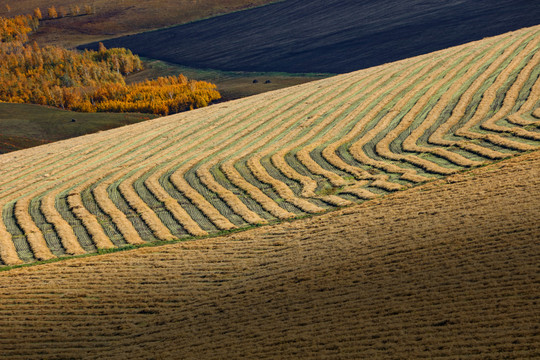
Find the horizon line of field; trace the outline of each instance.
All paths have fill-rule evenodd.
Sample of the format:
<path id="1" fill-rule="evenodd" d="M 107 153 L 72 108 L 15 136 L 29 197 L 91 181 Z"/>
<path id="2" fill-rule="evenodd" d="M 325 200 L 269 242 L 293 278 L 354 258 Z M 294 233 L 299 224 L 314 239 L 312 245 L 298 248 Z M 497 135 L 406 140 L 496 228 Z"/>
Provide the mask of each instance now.
<path id="1" fill-rule="evenodd" d="M 361 91 L 363 83 L 353 76 L 343 76 L 328 82 L 334 86 L 310 88 L 310 93 L 288 93 L 270 106 L 264 105 L 267 117 L 255 113 L 258 109 L 247 100 L 241 109 L 222 116 L 221 123 L 230 118 L 237 118 L 226 128 L 241 127 L 232 135 L 218 126 L 219 120 L 214 119 L 215 134 L 206 139 L 207 151 L 212 148 L 217 140 L 227 138 L 234 147 L 221 146 L 220 151 L 209 154 L 201 150 L 193 136 L 187 144 L 201 153 L 171 166 L 140 166 L 146 179 L 132 184 L 133 190 L 146 207 L 155 213 L 164 227 L 176 238 L 197 235 L 197 231 L 187 231 L 184 217 L 177 214 L 179 204 L 202 231 L 198 235 L 258 224 L 259 220 L 248 220 L 252 213 L 267 221 L 315 213 L 354 202 L 409 186 L 493 160 L 538 147 L 540 139 L 534 109 L 537 105 L 530 94 L 538 83 L 537 48 L 536 31 L 523 32 L 526 41 L 517 36 L 508 36 L 509 44 L 501 40 L 480 50 L 463 46 L 448 52 L 461 55 L 446 69 L 443 51 L 439 62 L 424 66 L 427 59 L 415 61 L 416 68 L 386 73 L 380 69 L 364 79 L 369 89 L 388 84 L 394 85 L 385 92 L 375 94 Z M 82 204 L 96 219 L 114 248 L 134 242 L 124 234 L 134 227 L 143 242 L 161 240 L 156 234 L 161 225 L 152 224 L 140 215 L 143 204 L 130 204 L 120 186 L 137 169 L 123 173 L 112 170 L 80 191 Z M 444 116 L 438 118 L 421 135 L 428 140 L 421 145 L 428 150 L 433 147 L 428 156 L 414 160 L 405 156 L 424 152 L 403 150 L 403 143 L 422 125 L 422 121 L 444 95 L 444 90 L 452 87 L 461 91 L 443 108 L 447 120 L 461 97 L 476 79 L 481 79 L 472 101 L 467 103 L 464 115 L 445 136 L 439 137 L 446 145 L 443 151 L 432 143 L 434 135 L 445 120 Z M 19 258 L 25 262 L 35 261 L 36 243 L 32 244 L 28 235 L 34 234 L 21 222 L 29 220 L 23 215 L 16 215 L 18 203 L 24 204 L 19 197 L 4 206 L 3 217 Z M 42 207 L 46 192 L 30 199 L 28 213 L 53 257 L 66 255 L 67 251 L 55 225 L 48 222 Z M 73 229 L 85 253 L 99 249 L 87 228 L 69 206 L 70 189 L 56 195 L 54 203 L 57 211 Z M 483 127 L 486 117 L 505 106 L 506 96 L 514 84 L 520 85 L 510 111 L 517 114 L 526 103 L 525 120 L 501 118 L 499 123 Z M 428 84 L 437 100 L 433 104 L 428 99 L 417 109 L 409 125 L 390 140 L 387 135 L 399 126 L 402 120 L 426 94 Z M 154 141 L 163 132 L 155 131 L 155 138 L 145 133 L 146 145 L 153 141 L 154 157 L 159 157 L 162 150 L 189 137 L 189 132 L 180 138 L 161 139 L 161 143 Z M 489 102 L 488 110 L 476 124 L 469 126 L 477 135 L 455 135 L 476 114 L 479 106 Z M 111 216 L 104 199 L 100 199 L 95 190 L 100 186 L 104 187 L 112 204 L 126 216 L 122 219 Z M 178 205 L 161 201 L 147 178 L 152 178 Z M 486 93 L 509 64 L 513 64 L 499 90 Z M 476 67 L 465 85 L 458 87 L 456 79 L 475 64 L 484 64 Z M 358 133 L 350 136 L 360 114 L 372 118 Z M 350 139 L 336 147 L 335 159 L 324 151 L 344 135 Z M 300 99 L 278 114 L 281 123 L 267 121 L 292 99 Z M 287 136 L 296 145 L 275 157 Z M 489 64 L 500 61 L 490 74 L 484 73 L 490 65 L 480 62 L 486 54 L 491 55 Z M 391 110 L 406 93 L 408 97 L 400 111 Z M 360 113 L 343 125 L 339 122 L 355 111 Z M 253 134 L 256 128 L 259 135 L 249 142 L 242 135 Z M 227 165 L 227 153 L 241 155 Z M 259 151 L 256 161 L 249 157 L 254 147 Z M 319 105 L 315 108 L 300 106 L 310 101 Z M 369 105 L 359 110 L 362 99 L 371 101 Z M 192 124 L 192 134 L 205 124 Z M 453 71 L 452 81 L 445 82 L 445 76 Z M 306 154 L 301 152 L 307 145 L 314 148 Z M 118 156 L 126 156 L 118 143 Z M 389 158 L 385 148 L 399 158 Z M 244 147 L 236 150 L 237 143 L 243 141 Z M 415 88 L 424 89 L 413 94 L 408 94 Z M 523 72 L 525 81 L 516 83 Z M 208 169 L 203 166 L 209 161 L 214 161 Z M 327 95 L 332 92 L 337 92 L 329 101 Z M 374 131 L 385 120 L 386 126 Z M 142 147 L 131 152 L 150 150 Z M 434 89 L 433 84 L 438 81 L 440 88 Z M 471 136 L 476 143 L 465 142 Z M 465 58 L 471 59 L 467 64 L 460 61 Z M 108 184 L 109 177 L 119 177 Z M 346 110 L 336 114 L 346 104 Z M 345 201 L 340 205 L 337 196 Z M 386 82 L 379 82 L 386 75 Z M 385 138 L 385 146 L 379 146 Z"/>

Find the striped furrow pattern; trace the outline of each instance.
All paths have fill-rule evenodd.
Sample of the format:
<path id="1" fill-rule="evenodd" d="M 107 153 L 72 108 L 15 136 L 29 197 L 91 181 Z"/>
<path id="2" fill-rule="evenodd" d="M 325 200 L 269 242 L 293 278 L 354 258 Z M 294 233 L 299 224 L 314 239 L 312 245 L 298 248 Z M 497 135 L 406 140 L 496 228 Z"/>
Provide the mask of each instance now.
<path id="1" fill-rule="evenodd" d="M 434 53 L 286 89 L 91 135 L 0 156 L 0 265 L 11 265 L 93 252 L 103 249 L 212 234 L 325 211 L 332 208 L 352 204 L 523 152 L 537 149 L 540 144 L 540 30 L 537 26 Z"/>

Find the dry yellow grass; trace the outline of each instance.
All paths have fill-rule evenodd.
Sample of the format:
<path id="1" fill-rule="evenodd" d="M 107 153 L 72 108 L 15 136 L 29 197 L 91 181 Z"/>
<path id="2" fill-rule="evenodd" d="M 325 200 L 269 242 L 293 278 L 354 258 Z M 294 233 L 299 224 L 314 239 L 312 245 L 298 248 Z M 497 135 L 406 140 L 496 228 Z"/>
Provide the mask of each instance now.
<path id="1" fill-rule="evenodd" d="M 267 226 L 223 237 L 192 241 L 0 272 L 0 358 L 13 359 L 72 358 L 144 359 L 153 358 L 245 359 L 304 358 L 352 359 L 365 358 L 531 359 L 540 357 L 538 323 L 540 312 L 537 301 L 540 296 L 538 265 L 540 261 L 540 175 L 540 151 L 462 173 L 376 200 L 313 218 Z"/>
<path id="2" fill-rule="evenodd" d="M 0 225 L 0 265 L 9 265 L 122 246 L 212 234 L 325 211 L 370 199 L 489 162 L 539 148 L 540 143 L 534 110 L 538 105 L 538 75 L 540 30 L 538 26 L 422 56 L 264 94 L 40 147 L 0 156 L 0 203 L 2 210 Z"/>

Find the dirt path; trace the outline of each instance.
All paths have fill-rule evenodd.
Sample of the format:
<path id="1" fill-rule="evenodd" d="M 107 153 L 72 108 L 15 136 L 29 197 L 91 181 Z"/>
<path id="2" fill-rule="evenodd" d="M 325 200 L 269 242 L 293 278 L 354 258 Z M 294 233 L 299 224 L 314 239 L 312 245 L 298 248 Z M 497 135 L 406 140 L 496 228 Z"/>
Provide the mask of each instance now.
<path id="1" fill-rule="evenodd" d="M 11 270 L 0 274 L 0 358 L 18 359 L 43 358 L 296 358 L 300 357 L 349 358 L 539 358 L 540 278 L 540 152 L 537 151 L 328 214 L 222 237 Z"/>

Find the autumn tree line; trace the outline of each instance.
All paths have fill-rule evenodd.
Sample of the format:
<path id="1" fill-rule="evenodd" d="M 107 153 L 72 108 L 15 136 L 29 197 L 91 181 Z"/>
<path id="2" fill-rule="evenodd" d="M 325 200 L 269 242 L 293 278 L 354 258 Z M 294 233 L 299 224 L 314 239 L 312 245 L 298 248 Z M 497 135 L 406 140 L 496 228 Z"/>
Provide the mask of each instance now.
<path id="1" fill-rule="evenodd" d="M 165 77 L 127 85 L 124 76 L 142 69 L 140 58 L 127 49 L 119 48 L 106 49 L 101 43 L 97 51 L 87 50 L 81 52 L 54 46 L 39 47 L 37 43 L 28 43 L 28 34 L 36 30 L 39 24 L 39 17 L 35 14 L 10 18 L 0 18 L 0 101 L 19 103 L 30 103 L 52 106 L 68 110 L 87 112 L 139 112 L 165 115 L 204 106 L 221 97 L 215 85 L 207 82 L 189 80 L 182 75 Z"/>

